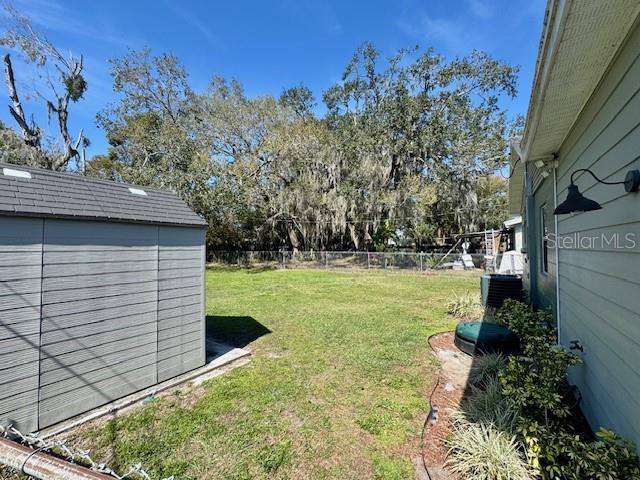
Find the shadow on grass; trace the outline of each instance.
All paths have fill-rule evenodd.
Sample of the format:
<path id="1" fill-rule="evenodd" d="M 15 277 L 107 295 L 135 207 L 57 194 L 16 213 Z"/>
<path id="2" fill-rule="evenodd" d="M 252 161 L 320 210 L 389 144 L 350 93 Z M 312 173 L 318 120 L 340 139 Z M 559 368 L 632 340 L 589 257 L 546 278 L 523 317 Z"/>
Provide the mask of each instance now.
<path id="1" fill-rule="evenodd" d="M 259 338 L 272 332 L 270 330 L 252 317 L 248 316 L 222 316 L 208 315 L 206 318 L 206 336 L 218 342 L 233 346 L 234 347 L 242 348 Z"/>

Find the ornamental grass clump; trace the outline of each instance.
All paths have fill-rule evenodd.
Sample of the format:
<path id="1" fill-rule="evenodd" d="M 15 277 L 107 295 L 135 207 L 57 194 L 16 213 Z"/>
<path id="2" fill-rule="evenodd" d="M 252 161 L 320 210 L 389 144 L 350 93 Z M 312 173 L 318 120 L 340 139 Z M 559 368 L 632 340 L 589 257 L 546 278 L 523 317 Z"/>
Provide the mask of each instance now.
<path id="1" fill-rule="evenodd" d="M 522 447 L 515 436 L 501 431 L 491 424 L 475 423 L 462 419 L 457 419 L 454 424 L 454 429 L 447 442 L 449 449 L 446 465 L 450 472 L 463 478 L 477 480 L 530 480 L 535 473 L 526 460 Z"/>
<path id="2" fill-rule="evenodd" d="M 480 386 L 489 381 L 497 378 L 499 373 L 506 366 L 506 360 L 505 356 L 499 353 L 491 353 L 474 358 L 469 377 L 471 384 L 475 386 Z"/>
<path id="3" fill-rule="evenodd" d="M 471 386 L 472 391 L 468 398 L 462 403 L 460 414 L 463 418 L 470 422 L 488 425 L 492 425 L 502 431 L 511 433 L 515 433 L 516 427 L 517 412 L 512 405 L 508 398 L 503 395 L 500 384 L 497 378 L 489 378 L 479 387 Z"/>
<path id="4" fill-rule="evenodd" d="M 454 317 L 460 319 L 479 319 L 483 317 L 484 311 L 479 294 L 466 291 L 464 294 L 454 294 L 453 299 L 447 304 L 447 312 Z"/>

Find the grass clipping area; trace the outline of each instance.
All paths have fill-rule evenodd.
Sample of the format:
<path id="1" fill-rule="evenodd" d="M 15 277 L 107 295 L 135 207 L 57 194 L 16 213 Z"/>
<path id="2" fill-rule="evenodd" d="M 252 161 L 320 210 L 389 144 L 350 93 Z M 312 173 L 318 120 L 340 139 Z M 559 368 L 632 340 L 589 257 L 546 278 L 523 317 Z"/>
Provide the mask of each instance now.
<path id="1" fill-rule="evenodd" d="M 207 271 L 207 304 L 208 328 L 221 338 L 241 345 L 250 340 L 251 363 L 205 383 L 202 387 L 183 389 L 140 407 L 128 414 L 82 428 L 73 438 L 73 444 L 91 449 L 93 456 L 116 468 L 139 462 L 155 476 L 175 475 L 178 479 L 368 479 L 413 479 L 413 463 L 419 456 L 419 436 L 427 405 L 426 395 L 437 366 L 428 353 L 427 335 L 454 327 L 454 323 L 446 314 L 447 304 L 453 295 L 477 288 L 477 274 L 445 273 L 430 276 L 384 272 L 279 271 L 214 269 Z"/>

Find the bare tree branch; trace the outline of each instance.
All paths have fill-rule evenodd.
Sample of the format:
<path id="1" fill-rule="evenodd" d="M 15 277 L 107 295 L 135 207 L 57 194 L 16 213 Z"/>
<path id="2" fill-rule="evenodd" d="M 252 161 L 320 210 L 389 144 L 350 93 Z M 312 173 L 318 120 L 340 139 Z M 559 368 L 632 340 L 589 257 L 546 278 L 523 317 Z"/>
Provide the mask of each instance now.
<path id="1" fill-rule="evenodd" d="M 9 110 L 22 131 L 25 144 L 38 148 L 45 159 L 45 167 L 55 170 L 65 169 L 70 160 L 79 157 L 78 148 L 84 137 L 83 130 L 81 130 L 75 143 L 69 131 L 68 124 L 70 103 L 80 100 L 86 89 L 86 82 L 83 76 L 83 57 L 65 56 L 42 34 L 33 28 L 28 18 L 20 14 L 16 8 L 7 0 L 0 0 L 0 5 L 5 11 L 11 23 L 6 34 L 0 38 L 0 43 L 13 47 L 19 48 L 28 60 L 46 71 L 44 80 L 49 89 L 52 100 L 36 90 L 38 97 L 45 102 L 50 120 L 51 114 L 55 114 L 62 143 L 62 153 L 45 150 L 41 144 L 42 130 L 32 121 L 31 125 L 27 121 L 17 93 L 11 60 L 8 54 L 4 57 L 6 80 L 9 96 L 13 103 Z M 57 83 L 52 79 L 47 68 L 47 62 L 52 62 L 59 77 Z M 62 88 L 56 89 L 56 83 Z"/>
<path id="2" fill-rule="evenodd" d="M 9 54 L 6 54 L 3 59 L 5 66 L 5 79 L 10 99 L 12 100 L 13 106 L 9 106 L 9 111 L 18 124 L 22 132 L 26 144 L 35 147 L 40 147 L 41 132 L 35 125 L 31 125 L 27 122 L 23 108 L 19 98 L 15 84 L 15 79 L 11 59 Z"/>

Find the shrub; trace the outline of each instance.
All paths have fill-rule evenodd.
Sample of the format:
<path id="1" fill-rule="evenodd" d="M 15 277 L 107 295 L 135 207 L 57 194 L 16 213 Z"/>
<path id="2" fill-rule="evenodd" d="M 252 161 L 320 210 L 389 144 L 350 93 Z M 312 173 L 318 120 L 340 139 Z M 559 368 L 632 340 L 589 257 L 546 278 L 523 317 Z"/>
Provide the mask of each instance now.
<path id="1" fill-rule="evenodd" d="M 605 480 L 622 479 L 640 479 L 640 468 L 633 444 L 622 441 L 614 432 L 602 430 L 597 433 L 598 441 L 592 441 L 574 431 L 568 419 L 570 408 L 565 398 L 567 369 L 580 361 L 578 357 L 555 344 L 556 338 L 549 311 L 535 311 L 523 303 L 510 300 L 496 314 L 519 337 L 524 355 L 520 357 L 511 357 L 498 376 L 502 392 L 519 412 L 515 427 L 526 448 L 528 461 L 543 480 L 568 480 L 591 479 Z"/>
<path id="2" fill-rule="evenodd" d="M 493 353 L 484 355 L 474 358 L 472 366 L 470 370 L 470 381 L 472 385 L 479 386 L 490 380 L 498 377 L 498 373 L 503 369 L 506 364 L 506 359 L 501 353 Z"/>
<path id="3" fill-rule="evenodd" d="M 547 424 L 550 417 L 565 418 L 571 411 L 564 399 L 563 391 L 566 390 L 566 378 L 568 367 L 580 364 L 580 357 L 555 344 L 555 331 L 551 324 L 551 313 L 547 311 L 535 311 L 521 302 L 508 300 L 496 314 L 519 337 L 524 355 L 520 357 L 510 357 L 505 368 L 499 374 L 503 392 L 522 413 L 534 417 L 541 414 Z"/>
<path id="4" fill-rule="evenodd" d="M 600 430 L 595 441 L 575 431 L 569 417 L 570 409 L 564 394 L 567 390 L 566 376 L 568 367 L 579 363 L 578 357 L 556 345 L 550 312 L 535 311 L 523 303 L 508 300 L 497 313 L 497 318 L 519 336 L 524 356 L 505 359 L 498 356 L 487 356 L 476 359 L 471 376 L 471 395 L 463 404 L 463 410 L 455 415 L 454 430 L 449 440 L 450 456 L 448 463 L 450 470 L 464 478 L 477 479 L 513 479 L 539 477 L 543 480 L 579 480 L 586 479 L 603 480 L 626 479 L 640 480 L 640 467 L 633 443 L 622 441 L 613 431 Z"/>
<path id="5" fill-rule="evenodd" d="M 556 341 L 556 333 L 552 325 L 553 318 L 550 310 L 534 310 L 526 304 L 512 299 L 507 299 L 503 304 L 496 312 L 496 321 L 505 325 L 519 337 L 523 343 L 523 347 L 533 348 L 540 345 L 553 345 Z"/>
<path id="6" fill-rule="evenodd" d="M 447 308 L 448 313 L 453 316 L 460 319 L 478 319 L 483 317 L 484 310 L 479 295 L 467 291 L 462 295 L 454 294 L 454 298 L 448 303 Z"/>
<path id="7" fill-rule="evenodd" d="M 447 442 L 449 449 L 449 457 L 446 464 L 449 470 L 463 478 L 478 480 L 528 480 L 532 478 L 533 470 L 524 458 L 522 447 L 515 437 L 500 431 L 493 426 L 481 423 L 471 423 L 459 418 L 455 423 L 454 429 Z"/>
<path id="8" fill-rule="evenodd" d="M 634 480 L 640 479 L 640 471 L 639 460 L 635 450 L 635 445 L 631 442 L 623 440 L 612 431 L 604 429 L 600 429 L 596 434 L 598 440 L 595 442 L 587 443 L 584 448 L 584 456 L 575 457 L 579 460 L 583 458 L 582 464 L 586 477 L 601 480 L 615 478 Z"/>
<path id="9" fill-rule="evenodd" d="M 546 426 L 525 418 L 519 418 L 519 431 L 527 450 L 527 456 L 530 463 L 543 480 L 580 480 L 585 479 L 604 480 L 623 479 L 627 480 L 640 479 L 640 468 L 633 444 L 622 440 L 614 432 L 603 429 L 596 433 L 598 441 L 589 441 L 582 436 L 568 429 L 566 425 L 558 424 Z"/>

